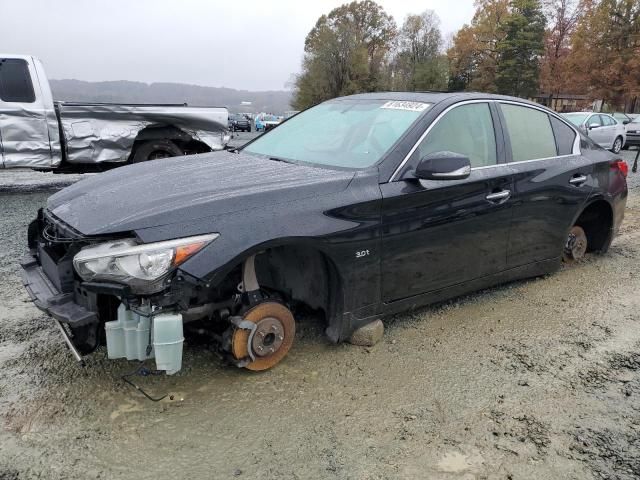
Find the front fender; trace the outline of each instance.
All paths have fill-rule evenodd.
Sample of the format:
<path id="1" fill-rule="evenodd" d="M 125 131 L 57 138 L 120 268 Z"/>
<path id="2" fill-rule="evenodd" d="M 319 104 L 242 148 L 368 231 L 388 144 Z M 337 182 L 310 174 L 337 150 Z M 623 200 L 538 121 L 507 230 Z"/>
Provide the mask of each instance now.
<path id="1" fill-rule="evenodd" d="M 196 235 L 205 232 L 218 232 L 220 237 L 180 266 L 181 271 L 210 285 L 217 285 L 235 267 L 249 256 L 269 248 L 287 245 L 302 245 L 316 249 L 326 256 L 335 266 L 343 287 L 343 312 L 354 313 L 378 305 L 380 297 L 380 253 L 379 249 L 381 196 L 376 176 L 365 175 L 356 177 L 347 189 L 333 194 L 302 199 L 285 204 L 267 206 L 201 219 L 197 221 L 145 229 L 136 232 L 143 242 Z"/>

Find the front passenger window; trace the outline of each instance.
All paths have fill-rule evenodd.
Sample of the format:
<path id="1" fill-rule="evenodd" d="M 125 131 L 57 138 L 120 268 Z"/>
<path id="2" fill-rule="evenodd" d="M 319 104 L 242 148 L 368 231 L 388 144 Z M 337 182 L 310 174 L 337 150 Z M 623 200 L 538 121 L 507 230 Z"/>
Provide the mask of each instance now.
<path id="1" fill-rule="evenodd" d="M 447 151 L 464 155 L 469 158 L 472 167 L 478 167 L 497 164 L 495 134 L 490 109 L 488 103 L 476 103 L 458 106 L 454 108 L 439 119 L 414 153 L 418 160 L 431 153 Z"/>

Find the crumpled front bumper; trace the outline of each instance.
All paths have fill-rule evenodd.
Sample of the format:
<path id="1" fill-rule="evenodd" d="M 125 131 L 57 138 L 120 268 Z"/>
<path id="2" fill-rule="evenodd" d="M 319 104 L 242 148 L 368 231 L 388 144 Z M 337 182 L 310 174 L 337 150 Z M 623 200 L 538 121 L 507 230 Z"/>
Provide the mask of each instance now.
<path id="1" fill-rule="evenodd" d="M 58 321 L 67 324 L 71 327 L 79 327 L 98 322 L 97 312 L 91 310 L 75 302 L 74 293 L 61 293 L 48 277 L 34 255 L 29 253 L 20 262 L 22 269 L 22 282 L 33 302 L 37 307 Z"/>
<path id="2" fill-rule="evenodd" d="M 74 342 L 75 332 L 87 329 L 91 330 L 99 321 L 97 312 L 75 302 L 74 293 L 61 293 L 54 283 L 48 277 L 34 254 L 29 253 L 20 262 L 22 269 L 22 282 L 35 306 L 49 315 L 53 318 L 73 356 L 81 365 L 85 365 L 78 347 Z M 73 335 L 72 337 L 63 326 L 63 322 L 68 325 Z"/>

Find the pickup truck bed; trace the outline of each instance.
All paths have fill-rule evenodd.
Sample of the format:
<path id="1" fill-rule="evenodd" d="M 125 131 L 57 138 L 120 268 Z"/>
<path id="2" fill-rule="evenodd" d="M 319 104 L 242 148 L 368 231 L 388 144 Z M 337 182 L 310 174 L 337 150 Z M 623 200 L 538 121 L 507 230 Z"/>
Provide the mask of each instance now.
<path id="1" fill-rule="evenodd" d="M 202 142 L 212 150 L 221 150 L 225 144 L 224 139 L 227 129 L 227 112 L 225 108 L 209 107 L 193 107 L 177 104 L 170 105 L 164 104 L 145 105 L 129 104 L 81 103 L 55 102 L 56 111 L 62 130 L 63 143 L 66 147 L 66 161 L 71 164 L 80 163 L 126 162 L 130 155 L 135 141 L 145 139 L 139 137 L 139 133 L 148 128 L 171 128 L 176 136 L 182 130 L 185 140 Z"/>
<path id="2" fill-rule="evenodd" d="M 37 58 L 26 55 L 0 54 L 0 168 L 30 168 L 38 170 L 51 170 L 62 173 L 80 173 L 105 170 L 129 163 L 223 149 L 230 138 L 228 131 L 228 110 L 222 107 L 192 107 L 185 104 L 119 104 L 62 102 L 54 101 L 44 68 Z"/>

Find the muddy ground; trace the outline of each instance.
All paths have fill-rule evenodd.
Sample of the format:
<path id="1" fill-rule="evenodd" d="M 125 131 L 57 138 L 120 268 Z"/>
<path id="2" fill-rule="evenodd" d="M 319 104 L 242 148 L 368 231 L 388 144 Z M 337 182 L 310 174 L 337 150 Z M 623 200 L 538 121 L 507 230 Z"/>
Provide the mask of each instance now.
<path id="1" fill-rule="evenodd" d="M 34 173 L 0 172 L 0 471 L 0 479 L 154 479 L 158 478 L 259 479 L 633 479 L 640 475 L 640 174 L 630 174 L 630 193 L 624 227 L 607 255 L 591 257 L 552 276 L 507 285 L 440 305 L 387 319 L 384 341 L 372 348 L 328 344 L 317 318 L 302 319 L 294 349 L 280 366 L 261 374 L 225 367 L 202 345 L 187 345 L 182 372 L 175 376 L 138 377 L 134 380 L 154 395 L 169 393 L 172 397 L 153 404 L 119 378 L 136 366 L 128 361 L 107 361 L 104 348 L 87 358 L 87 367 L 81 368 L 69 354 L 52 322 L 30 304 L 17 276 L 17 260 L 24 250 L 26 225 L 51 192 L 78 178 Z"/>

